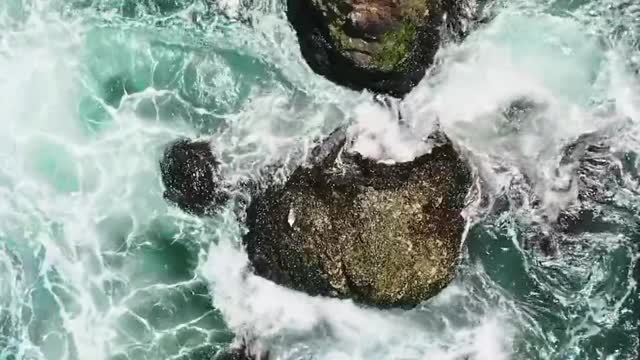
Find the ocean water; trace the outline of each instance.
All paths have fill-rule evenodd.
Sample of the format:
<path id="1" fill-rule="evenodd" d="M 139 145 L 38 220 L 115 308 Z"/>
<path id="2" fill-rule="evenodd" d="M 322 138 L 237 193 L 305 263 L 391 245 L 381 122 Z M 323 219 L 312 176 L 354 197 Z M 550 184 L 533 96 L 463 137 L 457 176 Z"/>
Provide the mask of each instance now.
<path id="1" fill-rule="evenodd" d="M 342 88 L 313 73 L 301 57 L 294 32 L 286 21 L 284 4 L 278 0 L 0 0 L 0 360 L 208 360 L 232 342 L 235 334 L 249 336 L 275 359 L 319 359 L 427 360 L 577 359 L 637 360 L 640 356 L 640 260 L 640 175 L 637 168 L 640 143 L 640 4 L 621 0 L 500 0 L 475 4 L 483 21 L 468 24 L 470 33 L 464 40 L 443 43 L 435 65 L 406 99 L 383 108 L 371 95 Z M 209 138 L 223 161 L 223 173 L 232 180 L 255 175 L 267 165 L 295 166 L 318 138 L 347 123 L 358 136 L 357 150 L 381 160 L 405 161 L 428 150 L 422 140 L 436 127 L 444 129 L 470 160 L 479 181 L 465 213 L 469 223 L 461 267 L 455 281 L 440 294 L 410 311 L 369 309 L 341 300 L 310 297 L 275 285 L 246 272 L 247 258 L 240 241 L 243 228 L 230 207 L 211 220 L 190 216 L 163 201 L 158 161 L 165 145 L 180 136 Z"/>

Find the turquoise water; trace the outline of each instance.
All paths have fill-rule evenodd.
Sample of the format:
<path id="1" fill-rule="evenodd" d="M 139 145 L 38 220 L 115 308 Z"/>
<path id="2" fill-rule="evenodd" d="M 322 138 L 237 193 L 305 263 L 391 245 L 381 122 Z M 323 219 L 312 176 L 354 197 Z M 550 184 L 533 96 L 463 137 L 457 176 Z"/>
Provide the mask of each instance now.
<path id="1" fill-rule="evenodd" d="M 446 43 L 439 52 L 436 67 L 399 107 L 412 131 L 397 128 L 394 113 L 377 105 L 368 94 L 343 89 L 314 74 L 304 63 L 280 1 L 82 0 L 5 0 L 0 3 L 0 325 L 0 359 L 83 359 L 110 360 L 209 359 L 233 340 L 235 333 L 252 335 L 278 359 L 528 359 L 638 359 L 639 353 L 640 300 L 638 294 L 640 241 L 637 157 L 640 104 L 638 35 L 640 6 L 629 1 L 498 1 L 483 8 L 492 21 L 476 26 L 462 44 Z M 314 139 L 348 122 L 369 141 L 357 144 L 362 151 L 397 159 L 410 158 L 422 150 L 420 139 L 438 123 L 469 156 L 494 212 L 470 203 L 467 248 L 457 279 L 443 293 L 411 311 L 382 311 L 358 307 L 350 302 L 310 297 L 284 289 L 243 272 L 247 259 L 239 241 L 242 228 L 230 209 L 212 219 L 196 219 L 163 202 L 158 160 L 165 144 L 180 136 L 209 137 L 224 161 L 223 172 L 231 179 L 249 176 L 271 163 L 297 164 Z M 564 191 L 570 179 L 577 180 L 570 166 L 559 166 L 565 146 L 590 131 L 604 131 L 612 146 L 607 165 L 590 172 L 587 181 L 603 195 L 579 200 L 575 189 Z M 514 116 L 504 115 L 508 105 L 525 97 L 541 105 L 537 111 Z M 569 229 L 559 229 L 552 220 L 565 213 L 581 215 Z M 554 254 L 548 257 L 539 247 L 546 240 L 554 246 Z"/>

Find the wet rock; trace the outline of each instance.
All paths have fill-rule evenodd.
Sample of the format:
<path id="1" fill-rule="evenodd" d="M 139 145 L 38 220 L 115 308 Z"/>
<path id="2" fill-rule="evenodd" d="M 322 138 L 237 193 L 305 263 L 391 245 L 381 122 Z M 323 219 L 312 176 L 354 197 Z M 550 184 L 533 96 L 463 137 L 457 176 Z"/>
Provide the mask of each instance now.
<path id="1" fill-rule="evenodd" d="M 256 360 L 256 358 L 250 355 L 243 349 L 229 349 L 217 355 L 216 354 L 215 360 Z"/>
<path id="2" fill-rule="evenodd" d="M 231 347 L 220 352 L 214 357 L 214 360 L 269 360 L 269 353 L 252 350 L 244 343 L 239 346 Z"/>
<path id="3" fill-rule="evenodd" d="M 539 224 L 528 228 L 538 228 L 539 234 L 532 239 L 528 246 L 539 249 L 543 255 L 551 257 L 569 253 L 580 254 L 588 243 L 585 234 L 593 235 L 603 233 L 625 234 L 636 231 L 638 223 L 634 212 L 628 209 L 629 198 L 636 197 L 640 178 L 635 167 L 635 154 L 619 150 L 620 134 L 626 133 L 628 123 L 623 121 L 593 132 L 582 134 L 562 148 L 561 156 L 556 172 L 556 176 L 566 178 L 566 186 L 554 189 L 556 197 L 568 194 L 567 199 L 558 210 L 557 216 L 546 218 Z"/>
<path id="4" fill-rule="evenodd" d="M 219 171 L 219 164 L 212 151 L 208 141 L 194 141 L 186 139 L 181 139 L 169 145 L 165 151 L 160 165 L 162 180 L 165 187 L 164 198 L 186 211 L 198 215 L 210 215 L 228 199 L 227 192 L 223 189 L 221 177 Z"/>
<path id="5" fill-rule="evenodd" d="M 337 83 L 357 90 L 366 89 L 376 92 L 401 97 L 412 89 L 423 78 L 426 68 L 433 63 L 434 56 L 440 44 L 440 29 L 446 14 L 450 20 L 460 14 L 458 0 L 288 0 L 288 17 L 297 33 L 303 57 L 314 71 Z"/>
<path id="6" fill-rule="evenodd" d="M 441 145 L 434 148 L 430 153 L 405 163 L 385 164 L 345 151 L 346 138 L 343 131 L 337 131 L 312 152 L 311 166 L 297 168 L 285 184 L 273 185 L 262 194 L 254 198 L 247 211 L 247 224 L 249 231 L 244 238 L 249 257 L 257 274 L 282 285 L 311 294 L 352 299 L 360 303 L 383 307 L 398 306 L 411 307 L 436 294 L 452 280 L 456 269 L 465 223 L 461 213 L 471 182 L 470 169 L 457 153 L 449 140 L 443 137 Z"/>
<path id="7" fill-rule="evenodd" d="M 578 200 L 583 201 L 595 201 L 603 203 L 610 201 L 616 188 L 620 187 L 622 180 L 622 167 L 620 161 L 618 161 L 611 150 L 611 139 L 606 132 L 595 132 L 581 135 L 572 143 L 566 147 L 560 165 L 571 169 L 576 179 L 576 184 L 578 188 Z"/>
<path id="8" fill-rule="evenodd" d="M 640 179 L 634 167 L 633 153 L 615 151 L 615 142 L 620 138 L 615 135 L 626 131 L 625 123 L 608 129 L 581 135 L 573 142 L 565 147 L 560 165 L 569 168 L 573 176 L 572 186 L 575 187 L 576 200 L 559 214 L 556 225 L 557 229 L 567 234 L 579 234 L 587 231 L 592 233 L 607 232 L 614 228 L 621 227 L 616 222 L 616 217 L 610 216 L 613 211 L 620 213 L 625 207 L 624 200 L 617 197 L 623 192 L 635 196 L 635 190 Z M 626 226 L 636 221 L 625 221 Z M 617 219 L 624 218 L 619 213 Z M 627 230 L 620 229 L 621 234 Z"/>

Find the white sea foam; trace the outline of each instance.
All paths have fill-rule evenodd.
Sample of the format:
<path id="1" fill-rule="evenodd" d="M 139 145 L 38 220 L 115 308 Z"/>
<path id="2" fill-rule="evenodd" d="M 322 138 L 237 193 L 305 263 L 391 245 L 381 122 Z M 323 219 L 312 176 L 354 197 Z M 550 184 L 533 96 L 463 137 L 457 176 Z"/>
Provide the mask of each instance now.
<path id="1" fill-rule="evenodd" d="M 572 18 L 525 12 L 515 4 L 459 45 L 449 44 L 439 51 L 437 68 L 393 111 L 371 101 L 370 96 L 339 88 L 312 73 L 299 55 L 295 35 L 268 0 L 259 10 L 272 12 L 242 30 L 248 32 L 223 41 L 218 55 L 209 45 L 183 49 L 155 34 L 166 31 L 154 24 L 147 33 L 126 28 L 120 36 L 115 21 L 121 8 L 105 11 L 106 24 L 58 16 L 56 1 L 10 1 L 0 5 L 0 236 L 0 336 L 10 333 L 10 346 L 0 337 L 0 356 L 17 355 L 18 359 L 76 359 L 89 355 L 99 360 L 126 353 L 132 358 L 174 358 L 200 344 L 171 348 L 182 330 L 189 327 L 196 342 L 206 342 L 222 329 L 211 330 L 197 322 L 210 313 L 180 317 L 181 306 L 166 301 L 165 293 L 193 285 L 198 280 L 157 281 L 169 265 L 165 258 L 158 265 L 128 247 L 154 245 L 146 235 L 160 225 L 176 228 L 175 241 L 201 247 L 199 274 L 209 282 L 213 302 L 232 330 L 252 336 L 281 360 L 312 356 L 317 359 L 460 359 L 470 354 L 476 359 L 508 359 L 532 346 L 541 358 L 553 354 L 562 335 L 548 333 L 535 316 L 544 311 L 527 302 L 544 290 L 561 303 L 560 311 L 586 309 L 595 322 L 575 324 L 562 317 L 553 321 L 568 323 L 574 337 L 564 345 L 567 359 L 581 352 L 582 340 L 625 317 L 624 303 L 636 292 L 637 282 L 626 283 L 607 299 L 596 293 L 599 285 L 615 283 L 597 252 L 582 254 L 589 266 L 560 264 L 554 278 L 545 283 L 524 254 L 514 226 L 506 221 L 496 225 L 507 227 L 514 243 L 501 245 L 511 268 L 492 272 L 479 265 L 495 259 L 476 255 L 495 252 L 477 248 L 465 257 L 459 278 L 442 293 L 411 311 L 384 311 L 358 306 L 349 301 L 314 297 L 280 287 L 251 274 L 239 239 L 241 228 L 230 211 L 214 221 L 195 219 L 165 204 L 156 164 L 163 146 L 178 137 L 203 135 L 189 122 L 198 116 L 223 119 L 212 138 L 229 178 L 240 177 L 272 163 L 297 164 L 314 139 L 350 121 L 355 150 L 383 161 L 407 161 L 432 147 L 424 138 L 438 125 L 467 154 L 494 196 L 520 180 L 542 198 L 541 210 L 550 218 L 576 199 L 576 193 L 559 191 L 574 173 L 555 172 L 562 147 L 579 135 L 628 118 L 632 125 L 615 144 L 616 150 L 637 149 L 640 89 L 627 57 L 631 50 L 623 44 L 608 48 L 584 24 Z M 131 69 L 154 81 L 112 106 L 102 101 L 96 83 Z M 527 298 L 519 295 L 522 290 L 501 278 L 503 272 L 518 273 L 518 266 L 527 267 L 533 288 Z M 196 86 L 202 86 L 201 103 L 190 102 L 182 90 L 189 68 L 198 68 Z M 161 328 L 150 314 L 137 313 L 168 302 L 176 324 Z M 502 113 L 515 101 L 530 100 L 529 116 L 510 118 Z M 100 103 L 104 111 L 88 121 L 77 114 L 87 98 Z M 579 239 L 607 250 L 624 240 L 605 237 Z M 219 3 L 232 18 L 243 12 L 239 0 Z M 235 68 L 224 57 L 235 50 L 248 68 Z M 563 274 L 585 286 L 579 292 L 563 282 Z M 217 89 L 245 81 L 252 84 L 228 91 Z M 210 98 L 215 97 L 228 106 L 218 112 Z M 177 66 L 168 60 L 179 58 L 181 50 L 190 52 Z M 537 214 L 524 206 L 523 215 L 532 222 Z M 113 46 L 99 52 L 100 40 Z M 221 35 L 214 33 L 202 37 L 209 41 Z M 237 99 L 244 90 L 248 99 Z M 629 254 L 619 250 L 618 258 Z"/>
<path id="2" fill-rule="evenodd" d="M 226 322 L 238 333 L 258 338 L 258 346 L 285 358 L 312 356 L 319 359 L 432 359 L 457 359 L 461 356 L 472 355 L 478 360 L 509 359 L 510 337 L 508 319 L 499 319 L 498 314 L 477 315 L 470 309 L 461 308 L 469 320 L 468 326 L 445 326 L 439 329 L 426 328 L 409 314 L 401 311 L 387 312 L 360 307 L 350 301 L 311 296 L 295 291 L 286 289 L 248 272 L 246 255 L 236 243 L 222 240 L 217 244 L 212 245 L 207 262 L 202 266 L 203 276 L 213 280 L 211 285 L 216 306 L 225 314 Z M 469 294 L 459 283 L 434 299 L 435 306 L 444 308 Z M 420 319 L 428 322 L 448 324 L 447 311 Z M 228 239 L 226 235 L 219 234 L 222 239 Z"/>
<path id="3" fill-rule="evenodd" d="M 619 121 L 621 113 L 600 117 L 585 106 L 591 97 L 603 96 L 596 88 L 596 81 L 607 69 L 609 62 L 595 37 L 583 31 L 579 24 L 568 19 L 544 15 L 528 17 L 506 12 L 475 33 L 461 45 L 450 45 L 440 51 L 438 66 L 400 106 L 402 122 L 394 111 L 374 103 L 362 103 L 350 113 L 355 121 L 348 131 L 356 140 L 352 149 L 380 161 L 406 161 L 429 150 L 431 145 L 423 140 L 435 127 L 440 126 L 459 146 L 473 154 L 471 161 L 476 165 L 494 193 L 507 189 L 515 177 L 525 176 L 533 186 L 532 190 L 542 199 L 542 208 L 547 218 L 555 219 L 560 211 L 577 200 L 575 188 L 569 192 L 561 190 L 573 174 L 556 171 L 563 147 L 581 134 L 597 130 Z M 408 313 L 388 313 L 359 307 L 348 301 L 311 297 L 285 289 L 247 273 L 247 259 L 244 253 L 223 240 L 210 250 L 204 273 L 211 281 L 216 304 L 223 312 L 229 324 L 240 332 L 253 334 L 288 358 L 310 354 L 316 358 L 339 359 L 420 359 L 456 359 L 470 354 L 475 359 L 509 359 L 513 350 L 511 341 L 518 326 L 510 326 L 528 318 L 511 306 L 485 308 L 483 316 L 464 308 L 447 309 L 474 319 L 472 327 L 456 326 L 443 330 L 414 323 Z M 438 305 L 451 292 L 462 299 L 471 297 L 470 289 L 457 284 L 423 306 L 427 309 Z M 529 114 L 511 119 L 504 112 L 519 102 Z M 444 311 L 435 315 L 430 321 L 449 323 L 452 312 Z M 615 75 L 607 89 L 629 89 L 631 84 L 621 85 Z M 622 96 L 634 96 L 637 92 L 627 90 Z M 619 74 L 620 67 L 614 66 L 613 72 Z M 236 262 L 231 270 L 228 259 Z"/>

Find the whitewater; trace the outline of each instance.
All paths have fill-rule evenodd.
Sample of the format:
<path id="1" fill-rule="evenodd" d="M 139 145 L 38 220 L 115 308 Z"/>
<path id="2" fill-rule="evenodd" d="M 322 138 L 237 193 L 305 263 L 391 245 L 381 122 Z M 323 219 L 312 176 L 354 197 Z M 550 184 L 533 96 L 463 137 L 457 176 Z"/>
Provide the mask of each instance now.
<path id="1" fill-rule="evenodd" d="M 620 0 L 523 0 L 468 3 L 479 12 L 465 39 L 448 38 L 422 82 L 402 101 L 382 101 L 371 94 L 344 89 L 315 74 L 302 59 L 295 34 L 287 20 L 280 0 L 0 0 L 0 360 L 208 360 L 242 336 L 269 352 L 273 359 L 474 360 L 539 359 L 579 359 L 636 360 L 640 358 L 640 180 L 638 152 L 640 139 L 640 3 Z M 472 165 L 476 183 L 465 213 L 468 225 L 462 262 L 456 278 L 443 292 L 412 310 L 379 310 L 360 306 L 350 301 L 313 297 L 283 288 L 247 272 L 248 259 L 240 241 L 244 230 L 233 203 L 211 219 L 191 216 L 164 202 L 158 162 L 166 145 L 180 137 L 208 139 L 221 160 L 224 177 L 239 182 L 276 163 L 281 177 L 301 162 L 314 144 L 342 124 L 358 139 L 353 148 L 380 161 L 405 161 L 430 150 L 425 138 L 435 129 L 444 129 Z"/>

